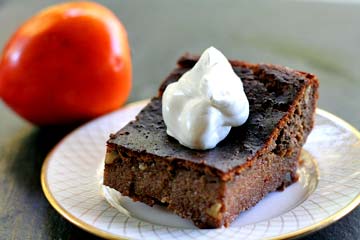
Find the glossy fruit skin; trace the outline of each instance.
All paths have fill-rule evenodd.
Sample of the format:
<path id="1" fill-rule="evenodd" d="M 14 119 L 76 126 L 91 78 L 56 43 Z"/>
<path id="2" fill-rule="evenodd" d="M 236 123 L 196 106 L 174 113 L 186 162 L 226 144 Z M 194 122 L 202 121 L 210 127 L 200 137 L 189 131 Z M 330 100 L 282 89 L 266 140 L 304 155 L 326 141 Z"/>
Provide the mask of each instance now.
<path id="1" fill-rule="evenodd" d="M 5 46 L 0 62 L 0 96 L 6 104 L 21 116 L 34 124 L 41 125 L 67 124 L 87 120 L 119 108 L 128 98 L 131 88 L 132 69 L 130 51 L 126 31 L 123 25 L 111 11 L 99 4 L 88 2 L 71 2 L 47 8 L 30 19 L 21 26 Z"/>

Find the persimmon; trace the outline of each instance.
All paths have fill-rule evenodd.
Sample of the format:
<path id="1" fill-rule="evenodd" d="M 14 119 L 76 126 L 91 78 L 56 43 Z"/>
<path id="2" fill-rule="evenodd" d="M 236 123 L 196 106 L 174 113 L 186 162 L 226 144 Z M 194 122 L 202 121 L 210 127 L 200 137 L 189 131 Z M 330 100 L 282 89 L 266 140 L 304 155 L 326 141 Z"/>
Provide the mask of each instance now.
<path id="1" fill-rule="evenodd" d="M 119 108 L 128 98 L 131 87 L 132 69 L 130 51 L 126 29 L 120 21 L 110 10 L 99 4 L 90 2 L 71 2 L 53 6 L 43 10 L 24 23 L 13 35 L 5 46 L 0 61 L 0 96 L 6 104 L 22 117 L 35 124 L 42 125 L 64 124 L 87 120 Z"/>

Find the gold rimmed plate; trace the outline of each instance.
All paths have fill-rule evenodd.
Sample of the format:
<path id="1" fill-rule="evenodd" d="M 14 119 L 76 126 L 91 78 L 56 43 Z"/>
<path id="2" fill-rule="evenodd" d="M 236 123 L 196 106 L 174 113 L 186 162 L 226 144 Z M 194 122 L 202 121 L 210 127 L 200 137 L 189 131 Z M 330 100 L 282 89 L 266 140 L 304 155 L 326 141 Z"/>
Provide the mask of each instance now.
<path id="1" fill-rule="evenodd" d="M 305 160 L 299 170 L 300 181 L 292 185 L 282 192 L 271 193 L 251 209 L 241 214 L 229 228 L 203 230 L 195 228 L 191 222 L 180 218 L 159 206 L 151 207 L 141 203 L 136 203 L 101 184 L 105 150 L 105 143 L 110 133 L 116 132 L 137 114 L 147 101 L 141 101 L 127 106 L 117 111 L 94 120 L 75 130 L 62 140 L 51 152 L 46 159 L 42 168 L 41 181 L 44 193 L 51 204 L 58 212 L 71 222 L 83 229 L 99 236 L 107 238 L 132 239 L 229 239 L 233 238 L 244 239 L 279 239 L 297 237 L 319 229 L 328 225 L 337 220 L 360 204 L 360 133 L 344 121 L 337 117 L 323 110 L 317 109 L 314 128 L 308 138 L 301 156 Z"/>

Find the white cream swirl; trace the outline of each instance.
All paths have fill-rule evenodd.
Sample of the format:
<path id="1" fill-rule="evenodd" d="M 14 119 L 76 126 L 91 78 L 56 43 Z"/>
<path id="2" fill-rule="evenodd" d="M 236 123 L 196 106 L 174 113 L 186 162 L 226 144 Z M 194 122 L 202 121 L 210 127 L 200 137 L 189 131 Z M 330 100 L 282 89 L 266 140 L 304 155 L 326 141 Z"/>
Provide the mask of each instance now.
<path id="1" fill-rule="evenodd" d="M 168 85 L 163 95 L 162 102 L 162 112 L 164 121 L 167 127 L 167 134 L 175 138 L 183 145 L 192 149 L 209 149 L 213 148 L 228 135 L 232 127 L 240 126 L 245 123 L 249 115 L 249 103 L 244 91 L 241 79 L 236 75 L 226 57 L 214 47 L 207 48 L 192 69 L 187 72 L 176 82 Z"/>

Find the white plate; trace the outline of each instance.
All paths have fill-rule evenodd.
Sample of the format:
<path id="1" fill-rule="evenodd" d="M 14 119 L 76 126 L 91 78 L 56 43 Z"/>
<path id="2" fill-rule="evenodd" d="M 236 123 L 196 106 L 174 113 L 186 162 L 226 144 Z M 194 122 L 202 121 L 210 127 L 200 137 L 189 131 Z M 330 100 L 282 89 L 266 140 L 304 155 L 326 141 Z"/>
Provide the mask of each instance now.
<path id="1" fill-rule="evenodd" d="M 240 239 L 289 238 L 299 236 L 324 227 L 342 217 L 356 207 L 360 202 L 360 133 L 348 124 L 335 116 L 317 108 L 315 126 L 306 143 L 302 155 L 304 163 L 299 170 L 300 176 L 300 181 L 292 185 L 282 192 L 275 192 L 268 195 L 254 207 L 243 213 L 227 228 L 203 230 L 195 228 L 190 221 L 182 219 L 158 206 L 152 208 L 139 202 L 135 203 L 101 184 L 105 150 L 105 143 L 110 133 L 114 133 L 131 120 L 147 102 L 141 101 L 130 105 L 120 110 L 97 119 L 77 129 L 62 140 L 47 157 L 42 169 L 41 181 L 44 192 L 48 200 L 57 211 L 74 224 L 94 234 L 107 238 L 144 239 L 226 239 L 235 238 Z"/>

